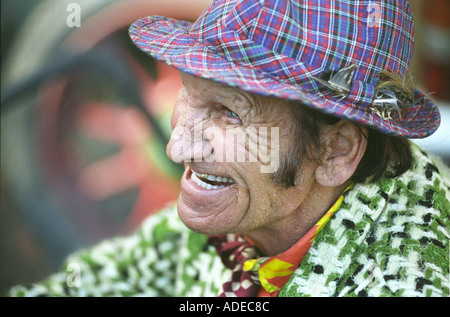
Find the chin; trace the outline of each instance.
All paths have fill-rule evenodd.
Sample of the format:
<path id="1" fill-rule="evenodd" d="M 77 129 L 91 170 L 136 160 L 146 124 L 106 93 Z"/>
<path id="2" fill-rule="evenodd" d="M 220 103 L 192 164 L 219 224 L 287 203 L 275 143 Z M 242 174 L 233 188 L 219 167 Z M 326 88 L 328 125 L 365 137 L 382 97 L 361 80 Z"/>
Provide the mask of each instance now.
<path id="1" fill-rule="evenodd" d="M 209 235 L 229 233 L 234 232 L 241 220 L 245 215 L 245 210 L 244 206 L 247 201 L 240 199 L 239 185 L 234 182 L 224 186 L 213 188 L 205 188 L 201 186 L 193 179 L 191 170 L 188 167 L 181 181 L 181 192 L 178 201 L 178 214 L 183 223 L 190 229 L 196 232 Z"/>
<path id="2" fill-rule="evenodd" d="M 232 219 L 234 218 L 231 216 L 227 216 L 225 211 L 219 213 L 218 215 L 212 211 L 207 213 L 203 211 L 199 212 L 196 207 L 192 208 L 186 205 L 181 196 L 177 207 L 179 217 L 186 227 L 193 231 L 203 234 L 208 235 L 214 235 L 232 233 L 234 230 L 235 225 L 223 220 L 227 218 Z"/>

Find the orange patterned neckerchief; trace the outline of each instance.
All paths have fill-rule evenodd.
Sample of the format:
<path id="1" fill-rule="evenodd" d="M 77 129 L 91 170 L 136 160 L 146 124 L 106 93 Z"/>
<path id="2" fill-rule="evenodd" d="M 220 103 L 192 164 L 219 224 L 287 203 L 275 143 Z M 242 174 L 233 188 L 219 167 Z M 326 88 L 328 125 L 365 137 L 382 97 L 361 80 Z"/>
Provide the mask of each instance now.
<path id="1" fill-rule="evenodd" d="M 209 242 L 215 246 L 225 265 L 232 270 L 231 280 L 223 284 L 223 288 L 220 296 L 258 296 L 275 297 L 297 268 L 317 235 L 328 222 L 333 214 L 339 209 L 344 198 L 344 193 L 354 186 L 350 184 L 328 211 L 298 242 L 286 251 L 274 257 L 257 257 L 256 251 L 253 245 L 243 237 L 238 235 L 227 235 L 213 236 L 209 237 Z"/>

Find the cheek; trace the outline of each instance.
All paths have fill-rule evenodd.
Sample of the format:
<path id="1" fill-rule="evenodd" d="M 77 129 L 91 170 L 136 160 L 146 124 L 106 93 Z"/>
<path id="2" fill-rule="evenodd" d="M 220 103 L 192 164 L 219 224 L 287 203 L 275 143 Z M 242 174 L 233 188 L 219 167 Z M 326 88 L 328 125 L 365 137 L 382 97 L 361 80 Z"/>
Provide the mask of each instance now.
<path id="1" fill-rule="evenodd" d="M 248 127 L 250 128 L 237 129 L 233 130 L 233 133 L 230 133 L 227 139 L 227 148 L 233 146 L 235 158 L 237 162 L 242 162 L 257 163 L 263 166 L 270 165 L 277 157 L 279 145 L 278 134 L 272 133 L 268 133 L 268 131 L 278 129 L 273 127 L 269 129 L 265 127 L 255 128 L 257 127 Z M 265 172 L 262 168 L 261 173 L 268 173 L 269 171 Z"/>
<path id="2" fill-rule="evenodd" d="M 255 147 L 255 142 L 252 135 L 246 134 L 242 129 L 228 128 L 221 128 L 217 127 L 210 130 L 208 137 L 214 149 L 217 158 L 227 162 L 247 163 L 248 162 L 257 162 L 255 153 L 252 153 L 251 149 Z"/>

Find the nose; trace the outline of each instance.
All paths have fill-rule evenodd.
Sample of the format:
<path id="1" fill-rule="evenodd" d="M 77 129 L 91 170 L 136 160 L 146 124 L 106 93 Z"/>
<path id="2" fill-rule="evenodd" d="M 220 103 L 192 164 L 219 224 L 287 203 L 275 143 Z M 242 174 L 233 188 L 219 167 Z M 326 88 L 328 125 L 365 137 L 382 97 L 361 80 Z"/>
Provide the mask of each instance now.
<path id="1" fill-rule="evenodd" d="M 181 164 L 185 162 L 199 162 L 209 159 L 213 152 L 212 147 L 204 132 L 208 125 L 208 120 L 205 114 L 205 112 L 200 109 L 189 107 L 189 105 L 176 105 L 173 113 L 171 123 L 173 130 L 166 149 L 166 152 L 169 158 L 176 163 Z"/>

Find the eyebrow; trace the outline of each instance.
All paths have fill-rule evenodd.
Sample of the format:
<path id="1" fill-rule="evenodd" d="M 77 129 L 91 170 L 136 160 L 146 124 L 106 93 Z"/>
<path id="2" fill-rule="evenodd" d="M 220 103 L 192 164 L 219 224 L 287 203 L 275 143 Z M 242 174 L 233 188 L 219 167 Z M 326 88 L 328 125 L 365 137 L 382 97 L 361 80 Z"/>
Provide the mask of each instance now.
<path id="1" fill-rule="evenodd" d="M 231 86 L 218 82 L 212 80 L 208 80 L 214 84 L 208 87 L 201 92 L 197 91 L 198 95 L 197 100 L 204 104 L 209 104 L 212 102 L 218 105 L 220 104 L 226 106 L 238 105 L 240 109 L 246 109 L 245 113 L 240 114 L 242 118 L 248 116 L 249 113 L 252 112 L 257 116 L 262 114 L 264 111 L 260 101 L 262 99 L 258 97 L 260 96 L 242 90 L 236 87 Z"/>
<path id="2" fill-rule="evenodd" d="M 208 89 L 206 97 L 204 94 L 204 98 L 209 98 L 215 102 L 219 103 L 223 103 L 225 101 L 232 104 L 245 105 L 252 107 L 254 103 L 253 98 L 249 98 L 249 94 L 239 90 L 238 88 L 222 85 L 218 87 L 212 87 Z"/>

